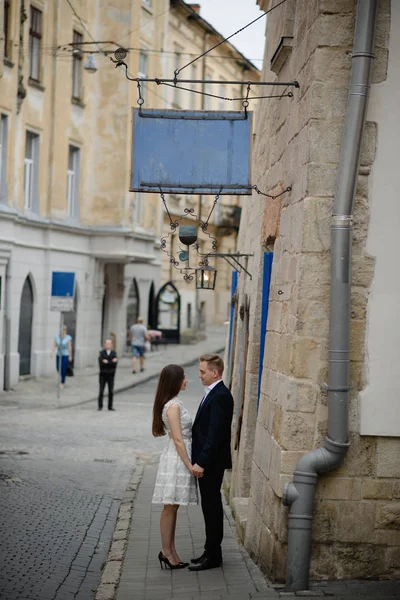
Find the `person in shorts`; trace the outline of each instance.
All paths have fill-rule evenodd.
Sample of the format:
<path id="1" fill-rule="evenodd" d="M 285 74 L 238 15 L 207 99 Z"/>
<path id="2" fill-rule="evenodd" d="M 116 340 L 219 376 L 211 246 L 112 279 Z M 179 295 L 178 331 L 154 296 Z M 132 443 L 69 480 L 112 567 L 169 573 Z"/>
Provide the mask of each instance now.
<path id="1" fill-rule="evenodd" d="M 144 371 L 144 364 L 145 342 L 150 339 L 150 337 L 147 332 L 147 328 L 143 325 L 143 319 L 139 317 L 136 324 L 132 325 L 130 329 L 130 338 L 132 350 L 132 373 L 136 374 L 137 368 L 137 358 L 139 358 L 140 364 L 140 371 Z"/>

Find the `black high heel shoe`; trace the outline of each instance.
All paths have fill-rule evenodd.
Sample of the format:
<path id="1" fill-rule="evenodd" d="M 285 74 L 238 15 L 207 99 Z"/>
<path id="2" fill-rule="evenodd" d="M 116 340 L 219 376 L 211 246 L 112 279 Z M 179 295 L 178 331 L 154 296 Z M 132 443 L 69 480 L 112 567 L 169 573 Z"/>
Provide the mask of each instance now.
<path id="1" fill-rule="evenodd" d="M 168 558 L 160 551 L 158 557 L 160 564 L 161 569 L 168 568 L 172 570 L 175 569 L 180 569 L 185 568 L 190 564 L 188 563 L 181 562 L 175 565 L 171 563 L 170 562 Z"/>

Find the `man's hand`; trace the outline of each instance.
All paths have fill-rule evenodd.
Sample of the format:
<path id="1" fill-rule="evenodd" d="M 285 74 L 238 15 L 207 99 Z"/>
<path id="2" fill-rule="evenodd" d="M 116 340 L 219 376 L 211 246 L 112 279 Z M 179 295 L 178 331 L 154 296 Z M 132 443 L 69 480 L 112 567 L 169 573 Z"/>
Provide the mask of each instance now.
<path id="1" fill-rule="evenodd" d="M 107 359 L 103 359 L 103 361 L 101 361 L 105 364 L 108 364 L 108 360 Z"/>
<path id="2" fill-rule="evenodd" d="M 113 358 L 112 361 L 113 362 L 115 363 L 119 360 L 117 358 Z"/>
<path id="3" fill-rule="evenodd" d="M 204 468 L 200 467 L 197 463 L 193 465 L 192 471 L 193 475 L 197 478 L 199 478 L 203 477 L 204 473 Z"/>

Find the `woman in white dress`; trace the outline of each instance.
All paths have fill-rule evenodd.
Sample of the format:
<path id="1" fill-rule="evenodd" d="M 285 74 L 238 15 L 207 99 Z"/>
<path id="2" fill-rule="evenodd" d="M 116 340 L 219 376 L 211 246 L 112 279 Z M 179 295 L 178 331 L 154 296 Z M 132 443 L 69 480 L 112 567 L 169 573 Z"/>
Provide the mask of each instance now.
<path id="1" fill-rule="evenodd" d="M 152 502 L 158 504 L 164 504 L 160 522 L 162 549 L 158 556 L 161 568 L 179 569 L 187 567 L 188 563 L 182 562 L 177 553 L 175 546 L 175 536 L 177 513 L 180 505 L 198 504 L 197 482 L 192 473 L 191 453 L 192 425 L 192 419 L 178 396 L 180 391 L 185 390 L 187 382 L 183 368 L 178 365 L 171 364 L 163 368 L 160 375 L 154 403 L 152 433 L 156 437 L 168 434 L 169 440 L 161 455 Z"/>

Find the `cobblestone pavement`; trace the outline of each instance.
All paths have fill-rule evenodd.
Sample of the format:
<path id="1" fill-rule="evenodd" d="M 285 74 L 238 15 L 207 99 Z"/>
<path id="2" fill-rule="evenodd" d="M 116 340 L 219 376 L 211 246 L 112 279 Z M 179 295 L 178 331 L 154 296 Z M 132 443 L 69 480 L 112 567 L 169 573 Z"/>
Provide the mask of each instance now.
<path id="1" fill-rule="evenodd" d="M 152 438 L 150 430 L 151 416 L 156 379 L 115 396 L 116 412 L 98 411 L 94 402 L 59 410 L 40 407 L 38 403 L 18 403 L 0 406 L 0 600 L 91 600 L 100 580 L 101 568 L 106 559 L 120 500 L 139 455 L 151 463 L 164 446 L 165 440 Z M 156 559 L 159 549 L 158 519 L 160 507 L 152 507 L 149 502 L 156 468 L 150 464 L 140 485 L 134 512 L 134 519 L 117 600 L 157 600 L 169 598 L 191 600 L 195 598 L 242 600 L 251 597 L 265 599 L 284 597 L 283 589 L 268 585 L 246 553 L 236 542 L 227 509 L 224 568 L 202 573 L 161 571 Z M 313 585 L 313 594 L 330 595 L 336 600 L 353 600 L 391 599 L 400 597 L 400 584 L 396 582 L 353 582 Z M 179 548 L 186 559 L 199 552 L 204 541 L 200 507 L 181 511 L 178 530 Z M 197 378 L 197 367 L 190 367 L 185 370 L 189 380 L 188 390 L 182 398 L 193 415 L 202 395 L 202 388 Z"/>
<path id="2" fill-rule="evenodd" d="M 104 410 L 98 413 L 96 403 L 86 403 L 60 410 L 40 406 L 41 400 L 0 404 L 0 600 L 91 600 L 97 587 L 113 533 L 119 505 L 138 455 L 151 456 L 160 452 L 164 442 L 151 436 L 151 415 L 156 383 L 154 379 L 115 396 L 115 412 Z M 196 378 L 195 402 L 201 395 L 201 387 Z M 186 356 L 176 349 L 174 358 L 177 363 Z M 192 368 L 192 378 L 197 376 L 197 369 Z"/>

